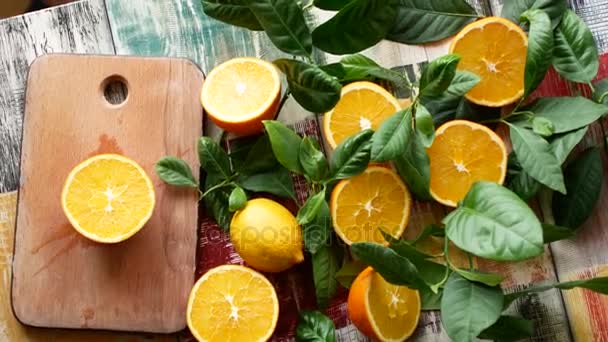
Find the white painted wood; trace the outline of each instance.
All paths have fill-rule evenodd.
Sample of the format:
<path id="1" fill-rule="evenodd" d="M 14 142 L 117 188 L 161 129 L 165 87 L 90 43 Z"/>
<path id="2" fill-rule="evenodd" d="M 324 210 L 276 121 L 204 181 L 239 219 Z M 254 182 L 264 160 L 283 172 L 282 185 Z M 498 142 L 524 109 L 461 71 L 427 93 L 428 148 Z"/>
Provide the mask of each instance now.
<path id="1" fill-rule="evenodd" d="M 105 11 L 103 0 L 89 0 L 33 13 L 0 21 L 0 192 L 17 190 L 20 153 L 22 118 L 25 85 L 29 65 L 38 56 L 53 52 L 114 54 L 114 50 Z"/>

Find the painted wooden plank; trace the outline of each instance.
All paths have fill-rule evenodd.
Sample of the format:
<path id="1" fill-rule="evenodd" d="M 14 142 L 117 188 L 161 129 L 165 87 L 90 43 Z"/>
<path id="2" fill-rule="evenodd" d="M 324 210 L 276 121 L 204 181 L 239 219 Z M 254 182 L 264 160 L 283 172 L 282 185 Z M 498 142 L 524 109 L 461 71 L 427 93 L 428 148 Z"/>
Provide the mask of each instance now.
<path id="1" fill-rule="evenodd" d="M 17 190 L 20 152 L 21 133 L 25 83 L 29 65 L 38 56 L 48 53 L 71 52 L 112 54 L 114 50 L 105 13 L 103 0 L 90 0 L 0 21 L 0 161 L 0 192 Z"/>

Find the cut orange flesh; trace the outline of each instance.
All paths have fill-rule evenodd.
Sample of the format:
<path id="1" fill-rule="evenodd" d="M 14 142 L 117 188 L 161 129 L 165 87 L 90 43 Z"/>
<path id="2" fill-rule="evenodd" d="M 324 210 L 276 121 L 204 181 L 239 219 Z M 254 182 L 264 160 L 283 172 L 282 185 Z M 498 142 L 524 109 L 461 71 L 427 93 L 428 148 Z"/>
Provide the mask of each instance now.
<path id="1" fill-rule="evenodd" d="M 123 156 L 112 154 L 106 154 L 93 157 L 79 164 L 69 175 L 65 183 L 61 197 L 63 209 L 72 226 L 80 233 L 86 237 L 95 241 L 105 243 L 115 243 L 125 240 L 140 230 L 151 217 L 155 203 L 155 195 L 153 185 L 146 173 L 137 163 Z"/>
<path id="2" fill-rule="evenodd" d="M 465 120 L 453 120 L 444 124 L 437 129 L 434 142 L 427 151 L 430 159 L 430 192 L 433 198 L 444 205 L 455 207 L 459 201 L 463 199 L 474 182 L 481 181 L 489 181 L 502 184 L 505 178 L 507 166 L 507 153 L 503 140 L 495 133 L 485 126 Z"/>
<path id="3" fill-rule="evenodd" d="M 342 240 L 349 245 L 355 242 L 372 242 L 385 243 L 380 229 L 397 238 L 402 235 L 409 221 L 411 206 L 411 195 L 403 182 L 393 170 L 382 166 L 370 166 L 361 174 L 339 182 L 332 192 L 330 203 L 332 219 L 335 231 Z"/>
<path id="4" fill-rule="evenodd" d="M 526 62 L 527 48 L 528 43 L 526 35 L 521 28 L 507 19 L 496 17 L 490 17 L 473 22 L 468 25 L 458 34 L 454 38 L 450 47 L 450 53 L 456 53 L 462 57 L 457 69 L 472 72 L 480 77 L 481 81 L 470 91 L 466 94 L 466 98 L 472 102 L 485 106 L 498 107 L 513 103 L 522 97 L 524 89 L 524 71 Z"/>
<path id="5" fill-rule="evenodd" d="M 394 285 L 387 282 L 376 272 L 371 268 L 367 268 L 357 276 L 351 287 L 348 298 L 348 309 L 349 317 L 360 331 L 374 340 L 392 342 L 403 341 L 410 337 L 417 327 L 421 309 L 421 301 L 418 291 L 407 287 Z"/>
<path id="6" fill-rule="evenodd" d="M 263 129 L 262 121 L 272 119 L 276 114 L 280 99 L 281 83 L 277 69 L 273 64 L 256 58 L 236 58 L 219 65 L 210 72 L 203 85 L 201 96 L 201 102 L 208 115 L 218 126 L 230 132 L 245 135 L 259 132 Z"/>
<path id="7" fill-rule="evenodd" d="M 278 297 L 272 284 L 261 274 L 246 267 L 235 265 L 223 265 L 210 270 L 197 281 L 192 290 L 189 299 L 187 309 L 187 323 L 190 330 L 197 340 L 201 342 L 247 341 L 260 342 L 267 341 L 273 333 L 277 323 L 279 311 Z"/>
<path id="8" fill-rule="evenodd" d="M 324 134 L 328 143 L 332 148 L 336 147 L 346 139 L 355 134 L 366 129 L 378 129 L 383 122 L 389 117 L 401 109 L 401 106 L 398 100 L 382 87 L 373 83 L 365 81 L 350 83 L 343 88 L 341 94 L 341 98 L 332 111 L 325 114 L 324 121 Z"/>

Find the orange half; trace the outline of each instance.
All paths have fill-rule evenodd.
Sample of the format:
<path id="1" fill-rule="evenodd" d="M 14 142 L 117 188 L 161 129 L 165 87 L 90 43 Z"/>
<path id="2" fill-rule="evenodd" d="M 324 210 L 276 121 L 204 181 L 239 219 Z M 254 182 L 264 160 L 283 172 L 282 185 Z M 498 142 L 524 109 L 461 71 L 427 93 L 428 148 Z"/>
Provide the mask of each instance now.
<path id="1" fill-rule="evenodd" d="M 272 284 L 261 274 L 249 268 L 236 265 L 223 265 L 210 270 L 197 281 L 192 290 L 189 299 L 187 309 L 187 323 L 190 330 L 197 340 L 201 342 L 245 341 L 260 342 L 267 341 L 273 333 L 277 323 L 279 312 L 278 297 Z"/>
<path id="2" fill-rule="evenodd" d="M 460 55 L 461 59 L 457 69 L 473 72 L 481 78 L 480 82 L 466 94 L 466 98 L 476 104 L 493 107 L 500 107 L 515 102 L 523 96 L 524 88 L 524 74 L 526 61 L 528 41 L 525 33 L 519 26 L 506 19 L 497 17 L 489 17 L 474 22 L 468 25 L 457 34 L 452 41 L 449 51 Z"/>
<path id="3" fill-rule="evenodd" d="M 365 81 L 359 81 L 347 85 L 342 88 L 340 100 L 333 109 L 325 114 L 324 119 L 324 135 L 328 144 L 334 149 L 341 143 L 349 137 L 357 133 L 366 129 L 372 129 L 377 130 L 386 119 L 401 109 L 401 104 L 395 97 L 379 85 Z"/>
<path id="4" fill-rule="evenodd" d="M 63 210 L 73 227 L 84 236 L 95 241 L 105 243 L 116 243 L 127 239 L 139 231 L 151 217 L 155 204 L 155 194 L 153 184 L 143 169 L 131 159 L 116 154 L 105 154 L 89 158 L 75 167 L 68 176 L 63 189 L 61 198 Z"/>
<path id="5" fill-rule="evenodd" d="M 497 134 L 485 126 L 465 120 L 453 120 L 444 124 L 437 129 L 435 139 L 431 147 L 427 150 L 430 161 L 430 193 L 434 199 L 445 205 L 455 207 L 466 195 L 473 183 L 480 181 L 488 181 L 503 184 L 507 168 L 507 154 L 504 142 Z"/>
<path id="6" fill-rule="evenodd" d="M 357 276 L 350 289 L 348 300 L 348 308 L 349 318 L 362 333 L 376 341 L 391 342 L 404 341 L 412 335 L 417 327 L 421 310 L 421 301 L 418 291 L 404 286 L 393 285 L 384 280 L 379 273 L 369 267 Z"/>
<path id="7" fill-rule="evenodd" d="M 391 169 L 381 166 L 370 166 L 361 174 L 339 182 L 331 193 L 330 205 L 333 225 L 336 232 L 341 239 L 349 245 L 355 242 L 371 242 L 384 243 L 385 241 L 381 233 L 381 229 L 398 239 L 403 233 L 408 223 L 411 209 L 411 194 L 399 176 Z"/>
<path id="8" fill-rule="evenodd" d="M 253 134 L 262 131 L 262 121 L 274 119 L 280 101 L 281 83 L 277 69 L 273 64 L 257 58 L 235 58 L 217 66 L 210 72 L 203 84 L 201 95 L 201 102 L 209 117 L 220 127 L 228 131 L 243 135 Z"/>

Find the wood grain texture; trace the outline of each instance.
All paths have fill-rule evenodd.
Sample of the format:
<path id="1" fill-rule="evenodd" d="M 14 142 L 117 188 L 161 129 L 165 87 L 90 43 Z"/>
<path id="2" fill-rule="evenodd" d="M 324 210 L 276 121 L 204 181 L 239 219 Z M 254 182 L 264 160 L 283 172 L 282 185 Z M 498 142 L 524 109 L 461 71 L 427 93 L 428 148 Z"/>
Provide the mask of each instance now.
<path id="1" fill-rule="evenodd" d="M 8 193 L 0 194 L 0 272 L 2 276 L 2 284 L 0 284 L 0 341 L 45 342 L 51 341 L 60 342 L 79 342 L 83 341 L 96 342 L 114 341 L 119 342 L 164 342 L 175 341 L 175 337 L 164 335 L 153 335 L 139 336 L 131 334 L 122 334 L 103 332 L 51 329 L 43 329 L 24 326 L 16 320 L 13 314 L 10 302 L 10 286 L 11 282 L 15 220 L 17 205 L 17 191 Z"/>
<path id="2" fill-rule="evenodd" d="M 0 21 L 0 161 L 0 192 L 15 191 L 18 186 L 18 171 L 25 83 L 29 66 L 36 57 L 48 53 L 72 52 L 113 54 L 114 50 L 105 11 L 103 0 L 88 0 L 66 6 L 50 9 Z"/>
<path id="3" fill-rule="evenodd" d="M 179 156 L 193 166 L 198 165 L 195 143 L 202 132 L 202 110 L 195 89 L 202 83 L 203 75 L 195 65 L 185 59 L 112 57 L 63 55 L 48 55 L 39 59 L 32 65 L 28 79 L 17 225 L 12 293 L 14 311 L 20 321 L 29 325 L 44 327 L 80 328 L 170 333 L 185 328 L 187 298 L 194 280 L 197 214 L 197 193 L 191 189 L 177 189 L 163 183 L 154 172 L 154 164 L 164 155 Z M 64 181 L 73 167 L 87 158 L 101 153 L 118 153 L 136 160 L 148 174 L 155 185 L 156 205 L 152 218 L 138 234 L 123 243 L 108 245 L 94 243 L 76 233 L 63 213 L 59 198 Z M 125 79 L 129 89 L 126 101 L 119 105 L 110 105 L 103 96 L 103 87 L 106 81 L 117 75 Z"/>

